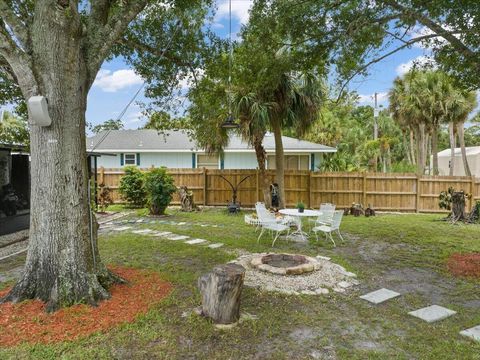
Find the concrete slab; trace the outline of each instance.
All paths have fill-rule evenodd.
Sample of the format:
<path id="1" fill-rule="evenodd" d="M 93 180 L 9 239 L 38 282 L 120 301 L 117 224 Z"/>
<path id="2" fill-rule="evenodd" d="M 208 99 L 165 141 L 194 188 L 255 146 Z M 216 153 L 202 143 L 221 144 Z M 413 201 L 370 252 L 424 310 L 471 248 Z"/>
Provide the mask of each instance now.
<path id="1" fill-rule="evenodd" d="M 208 245 L 209 248 L 214 249 L 219 248 L 225 245 L 222 243 L 216 243 Z"/>
<path id="2" fill-rule="evenodd" d="M 167 237 L 167 239 L 174 241 L 185 240 L 189 238 L 188 236 L 178 235 L 173 234 L 172 236 Z"/>
<path id="3" fill-rule="evenodd" d="M 460 334 L 467 337 L 472 338 L 472 339 L 480 342 L 480 325 L 474 327 L 461 331 L 460 330 Z"/>
<path id="4" fill-rule="evenodd" d="M 146 234 L 151 233 L 154 231 L 150 229 L 143 229 L 141 230 L 136 230 L 132 231 L 132 233 L 139 234 Z"/>
<path id="5" fill-rule="evenodd" d="M 192 240 L 191 240 L 184 242 L 191 245 L 202 244 L 203 244 L 207 243 L 207 240 L 201 239 L 194 239 Z"/>
<path id="6" fill-rule="evenodd" d="M 379 304 L 388 300 L 392 299 L 401 295 L 401 294 L 391 290 L 384 288 L 363 295 L 359 297 L 374 304 Z"/>
<path id="7" fill-rule="evenodd" d="M 147 234 L 150 236 L 163 237 L 165 237 L 173 234 L 172 233 L 172 232 L 165 231 L 161 232 L 162 231 L 157 231 L 155 232 Z"/>
<path id="8" fill-rule="evenodd" d="M 408 313 L 410 315 L 414 316 L 423 320 L 430 323 L 437 321 L 442 320 L 456 314 L 456 312 L 452 310 L 436 305 L 432 305 L 427 307 L 416 310 Z"/>
<path id="9" fill-rule="evenodd" d="M 177 223 L 177 225 L 182 226 L 182 225 L 186 225 L 188 223 L 186 222 L 181 222 Z"/>
<path id="10" fill-rule="evenodd" d="M 113 231 L 125 231 L 132 228 L 133 227 L 127 226 L 122 226 L 124 227 L 120 227 L 112 228 Z"/>

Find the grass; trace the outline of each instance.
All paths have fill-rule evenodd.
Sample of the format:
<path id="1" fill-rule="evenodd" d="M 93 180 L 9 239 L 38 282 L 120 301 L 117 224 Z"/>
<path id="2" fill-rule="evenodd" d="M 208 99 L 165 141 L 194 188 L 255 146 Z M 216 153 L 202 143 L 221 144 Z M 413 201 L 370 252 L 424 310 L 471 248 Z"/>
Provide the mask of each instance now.
<path id="1" fill-rule="evenodd" d="M 333 293 L 322 297 L 280 295 L 245 288 L 242 297 L 242 311 L 257 315 L 259 320 L 249 320 L 229 331 L 216 330 L 210 322 L 193 314 L 192 309 L 201 303 L 195 284 L 198 276 L 215 266 L 233 259 L 237 250 L 256 252 L 270 251 L 271 242 L 266 236 L 258 246 L 254 229 L 243 224 L 243 216 L 230 216 L 220 210 L 208 210 L 200 213 L 182 213 L 170 210 L 169 219 L 194 223 L 180 227 L 153 223 L 137 227 L 163 230 L 224 243 L 226 247 L 215 250 L 128 233 L 102 235 L 99 242 L 103 259 L 108 263 L 156 270 L 175 285 L 172 295 L 134 323 L 123 325 L 105 334 L 96 334 L 79 341 L 49 345 L 26 345 L 0 350 L 0 359 L 113 359 L 297 359 L 320 358 L 361 359 L 480 359 L 480 345 L 459 335 L 460 330 L 480 324 L 480 289 L 478 281 L 454 278 L 446 272 L 445 261 L 454 252 L 480 252 L 479 225 L 452 225 L 439 221 L 439 215 L 386 215 L 373 218 L 345 218 L 341 229 L 347 241 L 336 248 L 323 241 L 300 245 L 278 240 L 274 251 L 297 252 L 310 255 L 325 254 L 359 275 L 361 287 L 345 295 Z M 426 324 L 410 316 L 406 312 L 435 303 L 454 309 L 459 314 L 437 323 Z M 358 294 L 384 286 L 403 289 L 401 297 L 375 307 L 359 299 Z M 145 210 L 134 210 L 132 217 L 144 215 Z M 219 224 L 217 228 L 200 226 L 200 224 Z"/>

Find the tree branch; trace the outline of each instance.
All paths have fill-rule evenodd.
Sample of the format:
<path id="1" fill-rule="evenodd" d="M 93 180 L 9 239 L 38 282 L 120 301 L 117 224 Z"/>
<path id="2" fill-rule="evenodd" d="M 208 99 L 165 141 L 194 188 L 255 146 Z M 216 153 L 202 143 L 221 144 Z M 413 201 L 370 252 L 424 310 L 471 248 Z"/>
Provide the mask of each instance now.
<path id="1" fill-rule="evenodd" d="M 455 36 L 453 32 L 449 32 L 440 25 L 434 21 L 423 14 L 399 4 L 396 0 L 383 0 L 384 3 L 399 11 L 400 11 L 406 15 L 410 16 L 422 24 L 427 27 L 435 33 L 440 36 L 447 40 L 450 44 L 466 58 L 470 60 L 476 64 L 476 68 L 480 70 L 480 63 L 478 59 L 478 54 L 472 50 L 459 39 Z"/>
<path id="2" fill-rule="evenodd" d="M 29 32 L 27 27 L 25 23 L 18 17 L 10 6 L 4 0 L 0 0 L 0 17 L 9 27 L 14 34 L 16 38 L 21 44 L 22 50 L 28 51 L 30 47 L 30 43 Z"/>
<path id="3" fill-rule="evenodd" d="M 370 61 L 358 69 L 350 76 L 348 78 L 343 84 L 340 89 L 339 94 L 336 100 L 337 104 L 343 94 L 345 87 L 349 84 L 352 79 L 370 66 L 381 61 L 386 58 L 396 53 L 401 50 L 421 41 L 440 36 L 436 34 L 429 34 L 412 39 L 408 41 L 404 41 L 402 45 L 381 56 Z"/>
<path id="4" fill-rule="evenodd" d="M 107 20 L 104 26 L 96 29 L 90 26 L 88 35 L 89 39 L 89 45 L 87 48 L 88 67 L 90 84 L 94 81 L 96 74 L 104 60 L 109 54 L 113 45 L 119 40 L 128 26 L 145 7 L 149 2 L 149 0 L 126 0 L 120 5 L 121 9 Z M 105 1 L 101 1 L 104 5 L 96 8 L 96 15 L 98 20 L 100 15 L 105 16 L 106 6 Z"/>

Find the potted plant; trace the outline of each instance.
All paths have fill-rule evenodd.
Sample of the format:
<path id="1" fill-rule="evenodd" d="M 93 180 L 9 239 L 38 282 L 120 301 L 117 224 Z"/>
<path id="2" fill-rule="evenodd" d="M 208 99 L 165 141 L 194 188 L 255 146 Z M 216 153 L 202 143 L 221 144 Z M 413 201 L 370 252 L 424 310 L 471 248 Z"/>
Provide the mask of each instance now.
<path id="1" fill-rule="evenodd" d="M 297 204 L 297 208 L 299 213 L 303 213 L 305 208 L 305 206 L 303 202 L 298 202 Z"/>

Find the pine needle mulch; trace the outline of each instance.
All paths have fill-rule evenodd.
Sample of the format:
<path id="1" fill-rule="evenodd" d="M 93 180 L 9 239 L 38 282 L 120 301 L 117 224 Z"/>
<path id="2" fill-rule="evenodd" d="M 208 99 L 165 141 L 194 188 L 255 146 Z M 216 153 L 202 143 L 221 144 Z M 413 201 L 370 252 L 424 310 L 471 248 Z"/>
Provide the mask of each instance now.
<path id="1" fill-rule="evenodd" d="M 451 255 L 447 262 L 447 266 L 449 270 L 453 275 L 458 276 L 480 278 L 480 253 L 469 253 L 463 254 L 457 253 L 452 255 Z"/>
<path id="2" fill-rule="evenodd" d="M 0 346 L 13 346 L 23 343 L 40 343 L 44 344 L 79 339 L 95 332 L 104 332 L 122 323 L 131 322 L 139 315 L 144 314 L 153 306 L 169 294 L 172 288 L 171 284 L 161 279 L 157 273 L 150 271 L 118 267 L 111 270 L 128 281 L 128 284 L 114 285 L 109 290 L 111 295 L 111 299 L 100 302 L 97 307 L 79 304 L 68 308 L 62 309 L 50 314 L 46 313 L 44 303 L 38 300 L 31 300 L 16 304 L 8 303 L 0 304 Z M 6 294 L 8 290 L 0 292 L 0 297 Z"/>

